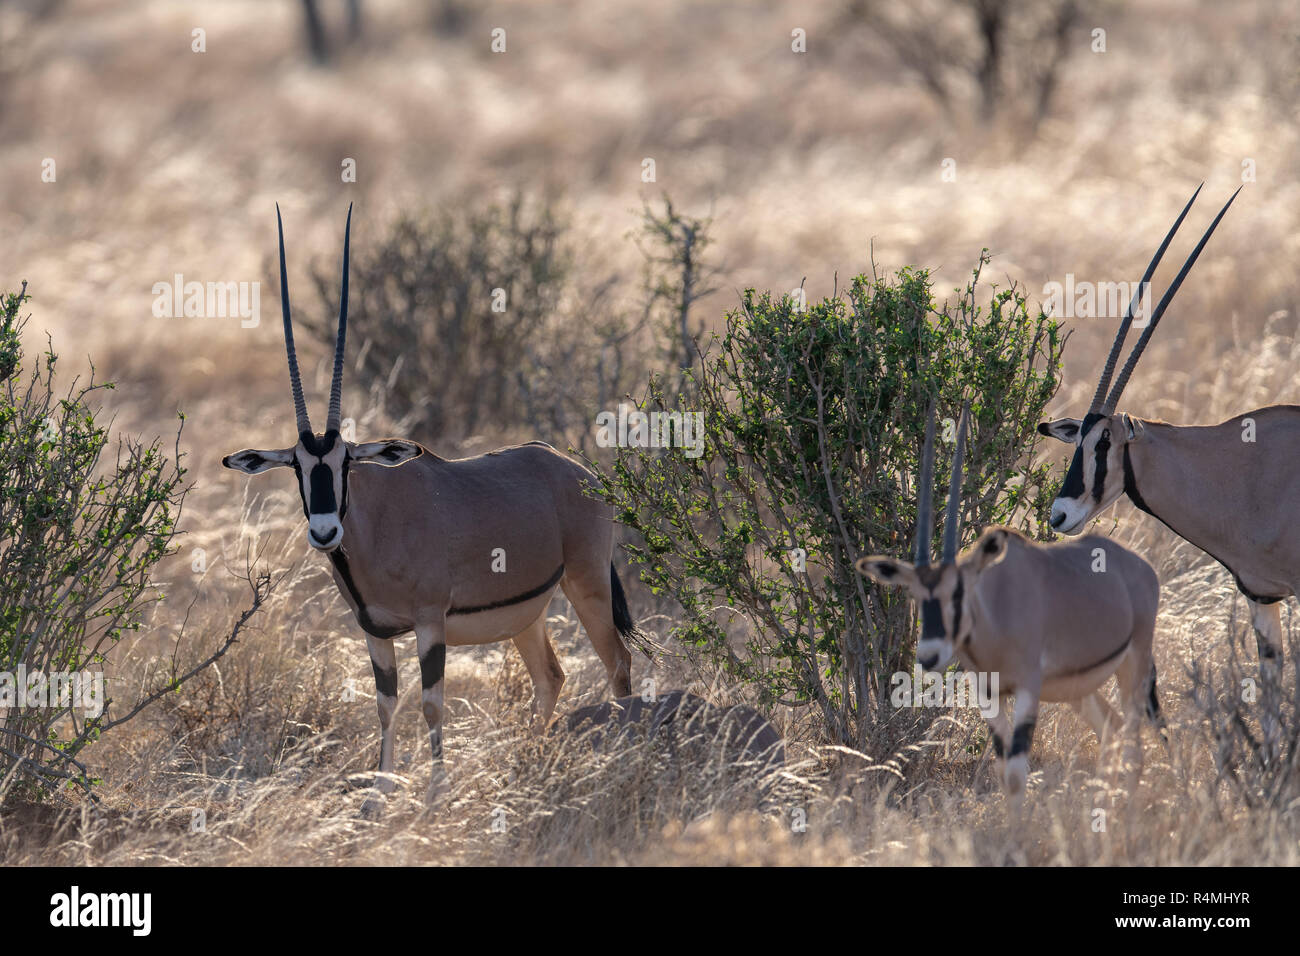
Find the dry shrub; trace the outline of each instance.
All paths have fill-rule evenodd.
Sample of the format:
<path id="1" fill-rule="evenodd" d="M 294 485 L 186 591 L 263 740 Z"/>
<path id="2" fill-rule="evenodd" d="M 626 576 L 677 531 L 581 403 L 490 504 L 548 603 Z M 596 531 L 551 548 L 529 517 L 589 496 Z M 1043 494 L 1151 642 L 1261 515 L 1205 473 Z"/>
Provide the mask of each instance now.
<path id="1" fill-rule="evenodd" d="M 1216 668 L 1193 656 L 1188 663 L 1188 676 L 1191 682 L 1190 700 L 1195 710 L 1198 741 L 1212 755 L 1214 776 L 1205 783 L 1219 808 L 1229 808 L 1238 802 L 1250 808 L 1281 811 L 1300 824 L 1295 812 L 1300 803 L 1300 680 L 1295 664 L 1300 645 L 1289 627 L 1284 652 L 1277 670 L 1261 668 L 1257 654 L 1247 651 L 1247 641 L 1254 645 L 1254 631 L 1248 624 L 1242 627 L 1235 614 L 1229 628 L 1226 661 Z"/>

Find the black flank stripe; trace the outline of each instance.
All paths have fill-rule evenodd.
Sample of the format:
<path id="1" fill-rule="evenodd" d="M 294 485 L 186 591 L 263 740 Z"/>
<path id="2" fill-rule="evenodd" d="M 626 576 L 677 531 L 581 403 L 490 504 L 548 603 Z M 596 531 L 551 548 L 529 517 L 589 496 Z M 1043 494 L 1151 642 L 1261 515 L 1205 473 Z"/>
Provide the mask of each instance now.
<path id="1" fill-rule="evenodd" d="M 376 638 L 387 639 L 409 632 L 412 627 L 384 627 L 376 624 L 371 618 L 353 580 L 347 560 L 341 547 L 329 553 L 329 558 L 342 579 L 346 588 L 357 608 L 356 614 L 359 624 L 366 633 Z"/>
<path id="2" fill-rule="evenodd" d="M 1058 677 L 1057 679 L 1065 679 L 1087 673 L 1115 659 L 1127 649 L 1131 641 L 1131 636 L 1116 650 L 1094 664 Z"/>
<path id="3" fill-rule="evenodd" d="M 562 577 L 565 569 L 562 563 L 557 570 L 545 583 L 522 594 L 503 600 L 480 605 L 464 607 L 453 607 L 448 610 L 447 615 L 460 615 L 477 613 L 509 606 L 530 600 L 543 594 L 554 587 Z"/>

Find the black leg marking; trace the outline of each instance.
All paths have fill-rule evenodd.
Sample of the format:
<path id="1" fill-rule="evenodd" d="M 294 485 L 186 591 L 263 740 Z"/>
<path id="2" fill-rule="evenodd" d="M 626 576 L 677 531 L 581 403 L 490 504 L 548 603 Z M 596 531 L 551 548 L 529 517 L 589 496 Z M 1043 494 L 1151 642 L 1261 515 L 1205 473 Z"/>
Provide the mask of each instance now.
<path id="1" fill-rule="evenodd" d="M 1005 746 L 999 734 L 995 730 L 992 733 L 992 741 L 996 757 L 1001 760 L 1004 756 Z"/>
<path id="2" fill-rule="evenodd" d="M 1027 754 L 1031 747 L 1032 739 L 1035 727 L 1035 722 L 1031 720 L 1016 727 L 1014 731 L 1010 755 L 1013 758 L 1022 754 Z"/>
<path id="3" fill-rule="evenodd" d="M 443 679 L 445 668 L 446 646 L 443 642 L 431 646 L 426 654 L 420 658 L 420 663 L 423 689 L 427 690 L 435 685 Z"/>
<path id="4" fill-rule="evenodd" d="M 1267 660 L 1271 661 L 1278 656 L 1276 649 L 1272 647 L 1260 632 L 1256 631 L 1257 645 L 1259 655 L 1261 662 Z"/>
<path id="5" fill-rule="evenodd" d="M 372 657 L 371 661 L 377 690 L 380 695 L 392 698 L 397 697 L 397 673 L 396 668 L 390 669 L 383 669 Z"/>

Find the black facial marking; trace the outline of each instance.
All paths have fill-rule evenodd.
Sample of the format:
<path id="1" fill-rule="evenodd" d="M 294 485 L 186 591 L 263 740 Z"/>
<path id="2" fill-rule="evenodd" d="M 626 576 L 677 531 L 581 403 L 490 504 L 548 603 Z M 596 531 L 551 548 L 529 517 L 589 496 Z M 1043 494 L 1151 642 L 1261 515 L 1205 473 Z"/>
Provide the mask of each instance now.
<path id="1" fill-rule="evenodd" d="M 941 639 L 945 637 L 945 632 L 943 624 L 940 601 L 937 597 L 925 598 L 921 603 L 922 630 L 921 639 Z"/>
<path id="2" fill-rule="evenodd" d="M 332 451 L 339 436 L 339 431 L 331 429 L 319 437 L 305 431 L 299 434 L 299 439 L 307 452 L 317 458 L 321 458 Z"/>
<path id="3" fill-rule="evenodd" d="M 1063 483 L 1058 493 L 1058 497 L 1068 499 L 1078 499 L 1082 497 L 1084 492 L 1082 457 L 1082 449 L 1076 448 Z"/>
<path id="4" fill-rule="evenodd" d="M 1094 501 L 1099 503 L 1103 495 L 1108 465 L 1107 460 L 1110 447 L 1110 434 L 1109 429 L 1105 429 L 1096 443 L 1095 448 L 1095 464 L 1092 494 Z"/>
<path id="5" fill-rule="evenodd" d="M 1035 722 L 1031 720 L 1020 725 L 1015 728 L 1009 757 L 1013 758 L 1030 750 L 1035 726 Z"/>
<path id="6" fill-rule="evenodd" d="M 1082 438 L 1086 436 L 1094 425 L 1107 417 L 1097 413 L 1090 413 L 1082 420 L 1079 431 L 1080 437 L 1080 447 L 1077 447 L 1066 476 L 1057 497 L 1069 499 L 1081 499 L 1084 492 L 1082 452 L 1081 446 Z"/>
<path id="7" fill-rule="evenodd" d="M 440 643 L 432 646 L 424 656 L 420 658 L 422 688 L 426 690 L 440 682 L 443 678 L 445 669 L 446 644 Z"/>
<path id="8" fill-rule="evenodd" d="M 310 512 L 307 500 L 303 492 L 303 479 L 301 466 L 296 455 L 295 455 L 292 462 L 303 507 L 305 517 L 310 518 Z"/>
<path id="9" fill-rule="evenodd" d="M 397 696 L 397 669 L 384 669 L 372 658 L 372 667 L 375 678 L 376 687 L 379 694 L 390 698 Z"/>
<path id="10" fill-rule="evenodd" d="M 250 468 L 257 468 L 261 466 L 266 459 L 261 455 L 254 453 L 249 453 L 241 459 L 245 465 Z"/>
<path id="11" fill-rule="evenodd" d="M 310 513 L 315 514 L 333 514 L 336 510 L 337 503 L 335 498 L 333 472 L 329 466 L 319 462 L 312 467 L 310 475 Z"/>
<path id="12" fill-rule="evenodd" d="M 447 615 L 459 615 L 476 613 L 508 606 L 526 601 L 539 596 L 554 587 L 564 574 L 564 565 L 562 564 L 548 581 L 522 594 L 503 600 L 480 605 L 461 607 L 452 607 L 447 611 Z"/>

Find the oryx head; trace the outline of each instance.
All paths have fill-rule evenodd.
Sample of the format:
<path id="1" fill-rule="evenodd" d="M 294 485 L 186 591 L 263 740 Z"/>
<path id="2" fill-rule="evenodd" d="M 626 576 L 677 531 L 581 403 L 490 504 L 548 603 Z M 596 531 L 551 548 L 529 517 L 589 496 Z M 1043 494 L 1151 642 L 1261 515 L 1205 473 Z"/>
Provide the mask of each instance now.
<path id="1" fill-rule="evenodd" d="M 858 571 L 883 585 L 906 587 L 921 609 L 921 630 L 915 657 L 923 669 L 941 671 L 950 663 L 957 649 L 972 638 L 973 618 L 967 603 L 980 574 L 1005 554 L 1006 531 L 992 528 L 959 561 L 956 554 L 959 537 L 962 467 L 970 408 L 964 406 L 959 426 L 948 495 L 941 562 L 937 567 L 931 565 L 933 475 L 934 413 L 932 405 L 929 415 L 918 483 L 917 529 L 912 563 L 884 556 L 864 557 L 855 564 Z"/>
<path id="2" fill-rule="evenodd" d="M 348 506 L 348 469 L 353 462 L 371 462 L 388 466 L 398 465 L 421 454 L 421 447 L 411 442 L 394 439 L 358 444 L 344 441 L 340 435 L 341 392 L 347 318 L 351 205 L 345 230 L 341 300 L 329 407 L 324 433 L 316 434 L 311 427 L 301 386 L 291 323 L 282 225 L 277 203 L 277 225 L 279 232 L 279 264 L 284 334 L 298 436 L 295 445 L 280 449 L 245 449 L 222 459 L 224 467 L 255 475 L 276 467 L 294 467 L 308 525 L 308 543 L 314 548 L 327 553 L 339 547 L 343 538 L 342 522 Z"/>
<path id="3" fill-rule="evenodd" d="M 1039 433 L 1075 445 L 1075 451 L 1065 479 L 1053 503 L 1050 522 L 1053 529 L 1066 534 L 1078 534 L 1087 522 L 1111 504 L 1125 491 L 1126 445 L 1140 440 L 1143 434 L 1142 421 L 1115 413 L 1116 405 L 1147 343 L 1171 301 L 1216 227 L 1240 191 L 1240 186 L 1212 222 L 1161 299 L 1111 388 L 1111 377 L 1133 319 L 1133 313 L 1170 242 L 1200 191 L 1199 186 L 1165 237 L 1150 263 L 1119 326 L 1088 413 L 1081 419 L 1068 418 L 1038 424 Z"/>

